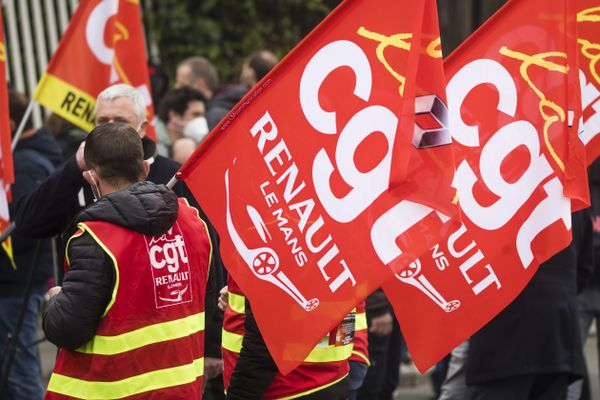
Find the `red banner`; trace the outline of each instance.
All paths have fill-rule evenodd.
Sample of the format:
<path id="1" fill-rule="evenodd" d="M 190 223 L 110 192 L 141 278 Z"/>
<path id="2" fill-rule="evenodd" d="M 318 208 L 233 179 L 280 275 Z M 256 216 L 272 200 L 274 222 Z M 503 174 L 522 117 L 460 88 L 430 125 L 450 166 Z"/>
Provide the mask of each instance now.
<path id="1" fill-rule="evenodd" d="M 346 313 L 412 259 L 425 251 L 440 233 L 444 216 L 431 208 L 450 216 L 456 213 L 450 184 L 454 165 L 447 122 L 447 111 L 443 95 L 443 73 L 439 60 L 439 35 L 435 18 L 433 0 L 346 0 L 235 107 L 233 112 L 221 122 L 182 168 L 180 173 L 221 235 L 221 253 L 227 268 L 252 303 L 255 316 L 270 352 L 284 374 L 299 364 L 322 337 L 339 323 Z M 432 79 L 427 87 L 417 88 L 414 82 L 418 66 Z M 428 60 L 437 61 L 439 69 L 432 68 Z"/>
<path id="2" fill-rule="evenodd" d="M 588 165 L 592 163 L 600 154 L 600 7 L 597 0 L 577 0 L 577 4 L 579 8 L 577 16 L 578 26 L 578 48 L 580 52 L 580 63 L 579 76 L 581 83 L 584 131 L 581 135 L 582 139 L 586 145 Z"/>
<path id="3" fill-rule="evenodd" d="M 575 17 L 567 12 L 569 1 L 512 0 L 448 58 L 445 64 L 451 128 L 457 165 L 453 186 L 457 189 L 464 225 L 457 228 L 383 287 L 392 303 L 415 364 L 423 372 L 484 325 L 505 307 L 520 293 L 541 263 L 570 243 L 571 202 L 565 193 L 584 203 L 587 195 L 587 178 L 583 167 L 582 144 L 577 138 L 576 122 L 581 113 L 577 82 L 568 72 L 577 66 L 570 47 L 575 43 Z"/>
<path id="4" fill-rule="evenodd" d="M 14 174 L 12 152 L 11 148 L 12 138 L 8 101 L 8 88 L 6 78 L 6 57 L 7 53 L 5 43 L 3 25 L 3 18 L 1 8 L 0 11 L 0 158 L 0 232 L 4 231 L 10 223 L 10 218 L 8 206 L 10 189 L 10 185 L 14 182 Z M 6 252 L 14 265 L 11 241 L 9 237 L 6 241 L 2 243 L 2 247 Z"/>
<path id="5" fill-rule="evenodd" d="M 138 89 L 144 97 L 147 107 L 147 120 L 152 121 L 154 115 L 151 96 L 139 0 L 86 0 L 81 1 L 73 16 L 69 25 L 50 61 L 46 71 L 42 77 L 34 94 L 34 99 L 57 114 L 83 129 L 89 131 L 94 127 L 93 112 L 97 95 L 108 86 L 119 83 L 126 83 Z M 153 129 L 148 129 L 149 135 L 154 138 Z"/>

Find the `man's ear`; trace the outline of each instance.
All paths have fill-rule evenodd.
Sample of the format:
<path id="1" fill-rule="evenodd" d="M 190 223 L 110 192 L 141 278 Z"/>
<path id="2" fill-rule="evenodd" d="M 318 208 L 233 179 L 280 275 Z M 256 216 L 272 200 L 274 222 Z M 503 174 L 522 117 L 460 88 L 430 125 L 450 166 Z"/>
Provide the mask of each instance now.
<path id="1" fill-rule="evenodd" d="M 149 176 L 150 166 L 150 162 L 148 160 L 144 160 L 144 178 L 147 178 L 148 174 Z"/>
<path id="2" fill-rule="evenodd" d="M 145 120 L 140 123 L 138 130 L 137 130 L 140 137 L 141 138 L 142 138 L 146 136 L 146 132 L 149 122 L 146 120 Z"/>

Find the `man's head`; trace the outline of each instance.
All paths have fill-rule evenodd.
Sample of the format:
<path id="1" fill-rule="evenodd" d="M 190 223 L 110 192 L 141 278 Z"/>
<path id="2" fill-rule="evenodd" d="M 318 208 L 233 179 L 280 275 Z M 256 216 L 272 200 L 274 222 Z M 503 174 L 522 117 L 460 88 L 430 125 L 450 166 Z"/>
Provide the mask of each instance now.
<path id="1" fill-rule="evenodd" d="M 216 69 L 210 61 L 203 57 L 192 57 L 186 59 L 179 64 L 176 71 L 176 78 L 175 87 L 179 88 L 187 86 L 192 88 L 200 92 L 209 100 L 211 99 L 218 86 L 218 75 Z"/>
<path id="2" fill-rule="evenodd" d="M 148 122 L 146 118 L 146 108 L 144 99 L 140 92 L 131 86 L 126 84 L 117 84 L 107 88 L 98 95 L 95 107 L 95 126 L 115 122 L 127 124 L 137 130 L 140 137 L 145 137 Z"/>
<path id="3" fill-rule="evenodd" d="M 29 99 L 24 94 L 17 92 L 13 91 L 9 91 L 9 107 L 10 121 L 11 133 L 13 137 L 19 124 L 23 118 L 29 103 Z M 29 118 L 25 125 L 24 132 L 26 132 L 33 129 L 33 125 L 32 118 Z"/>
<path id="4" fill-rule="evenodd" d="M 162 121 L 166 123 L 169 136 L 172 141 L 176 140 L 183 137 L 183 129 L 188 122 L 195 118 L 204 117 L 206 112 L 206 99 L 203 94 L 189 87 L 183 87 L 169 91 L 165 96 L 160 105 L 158 114 Z"/>
<path id="5" fill-rule="evenodd" d="M 271 52 L 267 50 L 260 50 L 249 55 L 244 62 L 240 79 L 241 83 L 251 87 L 255 85 L 259 81 L 278 63 L 277 57 Z"/>
<path id="6" fill-rule="evenodd" d="M 99 125 L 90 132 L 87 138 L 84 152 L 85 162 L 93 175 L 94 180 L 98 182 L 100 192 L 104 195 L 121 190 L 133 184 L 144 180 L 148 171 L 148 164 L 144 162 L 142 143 L 137 131 L 130 124 L 118 123 L 105 123 Z"/>

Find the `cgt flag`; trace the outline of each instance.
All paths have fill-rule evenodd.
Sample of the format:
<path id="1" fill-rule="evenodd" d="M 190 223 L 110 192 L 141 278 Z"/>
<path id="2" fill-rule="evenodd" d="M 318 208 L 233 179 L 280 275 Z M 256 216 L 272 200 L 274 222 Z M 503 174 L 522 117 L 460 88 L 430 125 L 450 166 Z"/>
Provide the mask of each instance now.
<path id="1" fill-rule="evenodd" d="M 2 12 L 0 8 L 0 158 L 0 232 L 4 231 L 10 224 L 10 219 L 8 205 L 9 200 L 10 186 L 14 181 L 13 161 L 11 147 L 11 131 L 8 101 L 8 88 L 6 78 L 6 50 L 4 36 Z M 2 243 L 2 247 L 10 259 L 13 266 L 15 266 L 13 256 L 11 238 L 9 237 Z"/>
<path id="2" fill-rule="evenodd" d="M 51 109 L 61 117 L 87 131 L 93 128 L 93 113 L 96 97 L 104 88 L 117 83 L 125 83 L 135 87 L 142 93 L 146 102 L 148 121 L 153 119 L 153 111 L 140 11 L 139 0 L 85 0 L 80 2 L 62 39 L 36 89 L 33 98 L 41 104 Z M 148 134 L 154 139 L 154 133 L 151 129 Z"/>
<path id="3" fill-rule="evenodd" d="M 586 146 L 588 164 L 592 163 L 600 154 L 600 28 L 600 3 L 596 0 L 577 0 L 577 4 L 579 8 L 577 16 L 578 28 L 578 48 L 580 52 L 580 63 L 579 76 L 581 83 L 581 89 L 583 108 L 583 119 L 584 129 L 581 137 Z"/>
<path id="4" fill-rule="evenodd" d="M 568 245 L 571 239 L 571 199 L 565 196 L 567 181 L 574 201 L 586 202 L 587 180 L 583 150 L 574 125 L 581 113 L 578 82 L 568 72 L 577 70 L 576 58 L 569 49 L 575 42 L 575 12 L 567 13 L 569 1 L 515 0 L 509 2 L 445 61 L 451 129 L 457 165 L 453 186 L 457 189 L 463 224 L 385 284 L 384 289 L 394 308 L 412 357 L 420 371 L 424 371 L 487 323 L 520 293 L 541 263 Z"/>
<path id="5" fill-rule="evenodd" d="M 232 276 L 251 301 L 253 312 L 270 352 L 283 374 L 295 368 L 324 336 L 334 328 L 353 307 L 405 265 L 405 261 L 428 249 L 420 242 L 433 241 L 444 226 L 442 222 L 456 213 L 450 184 L 454 166 L 443 95 L 443 84 L 428 93 L 420 93 L 414 82 L 419 60 L 439 53 L 439 32 L 422 32 L 423 21 L 433 17 L 434 0 L 351 0 L 343 2 L 226 116 L 179 171 L 221 235 L 221 252 Z M 442 69 L 429 71 L 432 79 L 443 82 Z M 416 106 L 415 93 L 423 95 Z"/>

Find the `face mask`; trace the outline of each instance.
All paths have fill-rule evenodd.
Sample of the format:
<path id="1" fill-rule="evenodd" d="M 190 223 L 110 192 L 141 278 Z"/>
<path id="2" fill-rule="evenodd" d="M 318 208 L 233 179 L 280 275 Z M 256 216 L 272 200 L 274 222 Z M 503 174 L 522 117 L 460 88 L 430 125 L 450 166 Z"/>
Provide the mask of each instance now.
<path id="1" fill-rule="evenodd" d="M 197 143 L 199 143 L 206 137 L 209 132 L 207 121 L 205 117 L 199 117 L 191 120 L 185 125 L 183 132 L 184 136 L 193 139 Z"/>
<path id="2" fill-rule="evenodd" d="M 88 178 L 86 179 L 90 185 L 92 191 L 93 197 L 95 202 L 99 200 L 101 196 L 98 183 L 97 183 L 92 174 L 90 170 L 86 171 Z"/>

